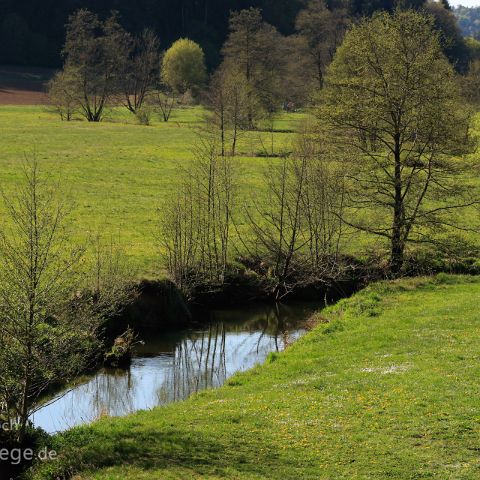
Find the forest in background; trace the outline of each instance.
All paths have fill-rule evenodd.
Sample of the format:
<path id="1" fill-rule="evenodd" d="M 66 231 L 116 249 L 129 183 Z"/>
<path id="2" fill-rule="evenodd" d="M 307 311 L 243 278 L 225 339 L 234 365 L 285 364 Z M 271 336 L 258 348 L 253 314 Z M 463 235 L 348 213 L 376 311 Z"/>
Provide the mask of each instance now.
<path id="1" fill-rule="evenodd" d="M 129 31 L 137 33 L 148 27 L 158 35 L 163 49 L 168 48 L 172 42 L 181 37 L 188 37 L 198 42 L 205 52 L 207 65 L 210 69 L 217 66 L 221 60 L 220 50 L 228 33 L 228 21 L 230 12 L 251 7 L 260 8 L 265 21 L 273 26 L 283 35 L 295 34 L 295 22 L 299 12 L 305 7 L 306 2 L 301 0 L 140 0 L 133 2 L 126 0 L 64 0 L 60 2 L 53 0 L 0 0 L 0 64 L 58 67 L 62 65 L 61 52 L 65 36 L 65 26 L 70 15 L 80 8 L 86 8 L 105 18 L 113 10 L 118 11 L 123 26 Z M 437 26 L 443 31 L 446 54 L 459 70 L 465 70 L 471 58 L 447 0 L 437 4 L 420 0 L 329 0 L 325 2 L 329 9 L 345 9 L 352 19 L 368 16 L 379 10 L 392 11 L 396 8 L 425 8 L 436 17 Z"/>
<path id="2" fill-rule="evenodd" d="M 473 38 L 478 39 L 480 36 L 480 7 L 467 7 L 460 5 L 457 7 L 455 7 L 454 12 L 457 17 L 459 25 L 464 36 Z"/>

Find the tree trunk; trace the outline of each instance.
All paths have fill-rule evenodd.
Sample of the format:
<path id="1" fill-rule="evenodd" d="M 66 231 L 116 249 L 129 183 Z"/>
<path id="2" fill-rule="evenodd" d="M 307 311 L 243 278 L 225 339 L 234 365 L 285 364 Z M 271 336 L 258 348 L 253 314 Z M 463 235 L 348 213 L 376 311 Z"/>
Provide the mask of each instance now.
<path id="1" fill-rule="evenodd" d="M 390 265 L 391 273 L 397 276 L 403 267 L 404 259 L 404 249 L 405 245 L 403 237 L 403 232 L 405 225 L 402 189 L 401 160 L 400 134 L 395 135 L 395 148 L 394 152 L 395 168 L 394 178 L 395 184 L 394 213 L 391 242 L 391 254 Z"/>

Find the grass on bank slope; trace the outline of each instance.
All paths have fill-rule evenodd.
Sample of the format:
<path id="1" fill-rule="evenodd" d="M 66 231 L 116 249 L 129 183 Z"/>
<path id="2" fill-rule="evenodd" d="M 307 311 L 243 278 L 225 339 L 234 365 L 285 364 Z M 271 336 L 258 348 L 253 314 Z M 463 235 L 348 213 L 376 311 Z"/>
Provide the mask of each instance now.
<path id="1" fill-rule="evenodd" d="M 480 479 L 480 357 L 480 278 L 441 276 L 431 279 L 413 279 L 375 285 L 321 313 L 330 322 L 320 325 L 284 353 L 270 356 L 266 364 L 232 378 L 225 387 L 200 393 L 187 401 L 120 419 L 104 419 L 90 427 L 78 428 L 56 438 L 54 447 L 60 452 L 60 461 L 43 466 L 43 472 L 37 472 L 35 479 L 54 478 L 61 465 L 73 465 L 82 471 L 76 479 L 114 480 L 203 479 L 443 479 Z"/>

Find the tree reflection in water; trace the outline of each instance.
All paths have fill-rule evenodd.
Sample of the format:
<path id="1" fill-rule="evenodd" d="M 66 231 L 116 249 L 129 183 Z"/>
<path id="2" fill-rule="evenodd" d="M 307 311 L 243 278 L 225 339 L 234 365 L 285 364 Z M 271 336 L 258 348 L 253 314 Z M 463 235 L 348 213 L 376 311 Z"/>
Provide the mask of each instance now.
<path id="1" fill-rule="evenodd" d="M 303 332 L 302 325 L 317 305 L 300 304 L 293 306 L 260 306 L 209 312 L 208 318 L 202 318 L 205 328 L 166 335 L 145 336 L 146 343 L 138 350 L 128 371 L 103 369 L 73 389 L 60 394 L 55 402 L 47 405 L 35 414 L 34 423 L 50 432 L 64 430 L 76 425 L 92 421 L 102 416 L 118 416 L 184 399 L 194 393 L 206 388 L 218 387 L 235 372 L 247 369 L 265 360 L 269 352 L 282 350 Z"/>
<path id="2" fill-rule="evenodd" d="M 182 340 L 177 347 L 173 356 L 171 370 L 167 372 L 165 380 L 158 390 L 158 403 L 163 404 L 188 398 L 191 394 L 207 388 L 215 387 L 223 384 L 227 376 L 225 341 L 226 335 L 224 323 L 217 323 L 214 325 L 210 325 L 209 329 L 189 338 Z"/>

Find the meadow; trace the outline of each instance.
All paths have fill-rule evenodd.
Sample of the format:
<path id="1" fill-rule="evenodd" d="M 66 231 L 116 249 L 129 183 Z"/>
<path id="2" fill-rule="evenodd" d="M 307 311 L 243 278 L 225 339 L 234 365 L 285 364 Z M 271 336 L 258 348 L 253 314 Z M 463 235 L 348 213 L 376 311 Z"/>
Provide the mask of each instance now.
<path id="1" fill-rule="evenodd" d="M 206 110 L 201 107 L 176 108 L 170 121 L 166 123 L 155 117 L 150 126 L 139 125 L 134 116 L 125 109 L 118 108 L 110 111 L 105 121 L 98 123 L 79 121 L 63 122 L 45 106 L 0 105 L 0 183 L 2 191 L 7 195 L 15 190 L 22 178 L 22 164 L 26 157 L 36 156 L 44 173 L 50 174 L 59 181 L 60 189 L 67 202 L 74 206 L 70 219 L 72 243 L 85 243 L 100 233 L 104 238 L 111 239 L 121 247 L 133 276 L 140 278 L 158 278 L 164 276 L 160 245 L 157 238 L 162 206 L 175 194 L 193 157 L 193 150 L 205 122 Z M 245 205 L 250 205 L 265 192 L 265 174 L 281 153 L 292 151 L 298 129 L 310 116 L 306 113 L 279 113 L 274 119 L 273 124 L 267 123 L 256 131 L 241 132 L 235 163 L 235 177 L 238 185 L 235 221 L 240 232 L 247 229 L 244 212 Z M 341 250 L 359 256 L 384 249 L 387 245 L 382 239 L 346 229 Z M 478 222 L 478 212 L 473 209 L 460 213 L 473 223 Z M 477 175 L 465 179 L 475 191 L 480 188 L 480 182 Z M 465 238 L 477 240 L 479 235 L 469 232 L 462 234 Z M 233 231 L 233 243 L 241 246 Z M 231 254 L 236 255 L 237 251 L 233 248 Z M 476 130 L 480 131 L 477 118 Z"/>
<path id="2" fill-rule="evenodd" d="M 5 194 L 13 191 L 21 178 L 21 165 L 26 156 L 36 155 L 43 171 L 59 179 L 62 191 L 75 206 L 72 217 L 72 241 L 82 242 L 100 232 L 105 236 L 112 236 L 122 247 L 130 261 L 132 271 L 140 277 L 159 277 L 159 251 L 155 238 L 159 220 L 158 210 L 176 190 L 193 155 L 192 150 L 207 112 L 200 107 L 177 109 L 168 123 L 155 119 L 150 126 L 138 125 L 133 115 L 122 109 L 112 110 L 106 122 L 90 123 L 83 121 L 61 122 L 59 117 L 42 106 L 0 106 L 0 183 Z M 265 150 L 276 153 L 291 149 L 296 126 L 306 117 L 302 114 L 281 114 L 275 121 L 273 133 L 268 130 L 244 133 L 240 139 L 237 161 L 240 194 L 246 199 L 255 197 L 261 189 L 265 167 L 276 159 L 265 158 Z"/>
<path id="3" fill-rule="evenodd" d="M 36 480 L 55 478 L 73 466 L 76 479 L 116 480 L 185 479 L 368 479 L 476 479 L 480 477 L 479 442 L 478 380 L 480 368 L 478 355 L 480 283 L 478 277 L 457 277 L 441 274 L 432 278 L 420 278 L 374 284 L 353 297 L 317 314 L 317 327 L 282 353 L 270 355 L 265 364 L 231 378 L 223 388 L 201 392 L 186 401 L 119 419 L 105 418 L 90 426 L 74 429 L 55 438 L 53 446 L 61 455 L 57 461 L 43 465 L 33 476 Z"/>

